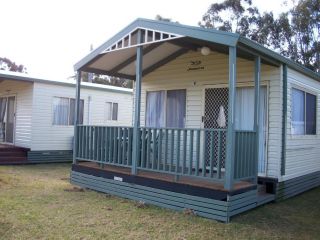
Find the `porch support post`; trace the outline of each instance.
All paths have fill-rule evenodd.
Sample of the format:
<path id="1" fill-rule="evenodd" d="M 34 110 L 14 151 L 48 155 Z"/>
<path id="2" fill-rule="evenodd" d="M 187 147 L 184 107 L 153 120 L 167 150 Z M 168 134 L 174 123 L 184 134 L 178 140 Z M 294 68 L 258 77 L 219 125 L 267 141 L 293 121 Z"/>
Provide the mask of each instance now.
<path id="1" fill-rule="evenodd" d="M 132 160 L 132 164 L 131 173 L 135 175 L 136 173 L 137 175 L 137 163 L 139 158 L 140 146 L 140 120 L 141 98 L 141 90 L 142 70 L 143 50 L 143 46 L 138 46 L 136 52 L 136 73 L 135 92 L 134 113 L 134 117 L 133 122 L 134 120 L 133 131 L 133 141 Z M 141 30 L 138 30 L 138 43 L 140 43 L 142 39 L 142 37 Z"/>
<path id="2" fill-rule="evenodd" d="M 76 159 L 78 148 L 77 150 L 78 135 L 77 126 L 79 122 L 80 106 L 80 98 L 81 80 L 81 71 L 77 71 L 76 80 L 76 90 L 75 109 L 75 113 L 74 126 L 74 130 L 73 149 L 73 164 L 75 164 L 77 163 L 77 159 Z"/>
<path id="3" fill-rule="evenodd" d="M 255 140 L 255 160 L 256 158 L 255 164 L 256 164 L 255 168 L 256 172 L 255 177 L 255 183 L 257 183 L 257 177 L 259 170 L 258 171 L 259 159 L 259 133 L 260 121 L 259 117 L 260 109 L 260 93 L 261 67 L 261 60 L 260 56 L 256 56 L 255 59 L 255 72 L 254 79 L 255 85 L 254 105 L 254 130 L 256 135 Z"/>
<path id="4" fill-rule="evenodd" d="M 234 124 L 235 116 L 235 111 L 236 89 L 236 59 L 237 61 L 236 47 L 229 46 L 229 94 L 228 101 L 229 99 L 228 106 L 228 120 L 226 148 L 225 172 L 225 177 L 224 188 L 227 190 L 232 190 L 233 186 L 234 176 L 234 163 L 235 159 L 234 155 L 235 149 L 235 128 Z"/>

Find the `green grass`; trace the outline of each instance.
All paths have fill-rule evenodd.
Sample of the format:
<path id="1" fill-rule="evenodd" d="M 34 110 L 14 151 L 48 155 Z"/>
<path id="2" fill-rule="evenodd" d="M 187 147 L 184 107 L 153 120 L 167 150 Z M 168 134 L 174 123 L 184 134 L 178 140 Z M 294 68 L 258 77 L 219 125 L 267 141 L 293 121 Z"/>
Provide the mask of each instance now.
<path id="1" fill-rule="evenodd" d="M 70 164 L 47 164 L 45 165 L 11 166 L 0 166 L 0 239 L 149 239 L 287 239 L 320 239 L 320 188 L 307 192 L 297 197 L 278 203 L 263 206 L 233 218 L 231 224 L 226 224 L 211 220 L 150 206 L 142 208 L 132 201 L 88 190 L 82 191 L 73 191 L 73 187 L 69 182 Z"/>

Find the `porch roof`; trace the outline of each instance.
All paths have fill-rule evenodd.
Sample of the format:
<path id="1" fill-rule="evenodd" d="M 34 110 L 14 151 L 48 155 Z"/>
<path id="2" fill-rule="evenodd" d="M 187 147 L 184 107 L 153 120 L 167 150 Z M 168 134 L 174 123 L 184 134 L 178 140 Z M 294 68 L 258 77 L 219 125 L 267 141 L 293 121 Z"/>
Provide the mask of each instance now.
<path id="1" fill-rule="evenodd" d="M 207 29 L 199 27 L 195 27 L 169 22 L 144 19 L 139 18 L 118 33 L 82 59 L 73 67 L 77 70 L 120 77 L 135 80 L 135 47 L 142 45 L 144 50 L 144 59 L 142 69 L 142 74 L 145 75 L 151 72 L 190 50 L 196 51 L 203 47 L 208 47 L 212 50 L 227 53 L 229 46 L 238 46 L 239 57 L 251 58 L 255 55 L 259 55 L 264 63 L 275 65 L 286 64 L 291 68 L 319 81 L 320 81 L 320 74 L 316 73 L 273 51 L 251 40 L 241 36 L 239 34 L 226 32 L 213 29 Z M 137 44 L 137 33 L 139 29 L 144 32 L 143 39 L 141 44 Z"/>

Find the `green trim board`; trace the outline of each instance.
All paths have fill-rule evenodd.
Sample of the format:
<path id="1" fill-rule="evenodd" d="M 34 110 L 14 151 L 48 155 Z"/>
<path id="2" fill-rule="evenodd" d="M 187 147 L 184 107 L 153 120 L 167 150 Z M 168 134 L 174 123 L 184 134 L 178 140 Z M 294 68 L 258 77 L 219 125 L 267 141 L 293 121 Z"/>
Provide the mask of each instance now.
<path id="1" fill-rule="evenodd" d="M 28 163 L 47 163 L 66 162 L 72 162 L 72 150 L 51 150 L 49 151 L 29 151 L 27 155 L 28 161 Z"/>
<path id="2" fill-rule="evenodd" d="M 74 171 L 71 171 L 71 183 L 82 187 L 87 188 L 101 192 L 107 193 L 137 201 L 143 201 L 143 202 L 161 207 L 179 211 L 183 211 L 187 209 L 193 210 L 195 214 L 199 216 L 224 222 L 229 222 L 230 217 L 256 207 L 257 203 L 257 190 L 252 190 L 239 194 L 231 196 L 228 196 L 226 201 L 218 200 L 195 196 L 154 188 L 144 186 L 95 176 Z"/>
<path id="3" fill-rule="evenodd" d="M 295 178 L 286 181 L 280 182 L 277 183 L 276 196 L 276 201 L 281 201 L 299 194 L 316 187 L 320 186 L 320 171 L 319 171 L 312 173 Z"/>
<path id="4" fill-rule="evenodd" d="M 282 83 L 283 81 L 282 90 L 283 90 L 282 93 L 282 139 L 281 158 L 281 174 L 282 176 L 285 175 L 286 159 L 286 147 L 287 127 L 287 103 L 288 105 L 287 96 L 288 81 L 287 72 L 287 65 L 283 64 L 282 69 Z"/>

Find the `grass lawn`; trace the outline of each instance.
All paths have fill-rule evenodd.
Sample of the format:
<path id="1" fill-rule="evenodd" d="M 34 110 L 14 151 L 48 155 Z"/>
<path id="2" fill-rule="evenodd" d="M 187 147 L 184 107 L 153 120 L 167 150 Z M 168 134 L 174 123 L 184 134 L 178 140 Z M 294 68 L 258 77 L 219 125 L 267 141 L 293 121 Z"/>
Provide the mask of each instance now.
<path id="1" fill-rule="evenodd" d="M 150 206 L 142 207 L 132 201 L 88 190 L 80 191 L 75 191 L 68 181 L 70 164 L 47 164 L 45 165 L 11 166 L 0 166 L 0 239 L 149 239 L 282 239 L 320 239 L 320 187 L 296 197 L 280 203 L 266 205 L 233 218 L 231 224 L 226 224 L 211 220 Z"/>

